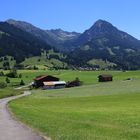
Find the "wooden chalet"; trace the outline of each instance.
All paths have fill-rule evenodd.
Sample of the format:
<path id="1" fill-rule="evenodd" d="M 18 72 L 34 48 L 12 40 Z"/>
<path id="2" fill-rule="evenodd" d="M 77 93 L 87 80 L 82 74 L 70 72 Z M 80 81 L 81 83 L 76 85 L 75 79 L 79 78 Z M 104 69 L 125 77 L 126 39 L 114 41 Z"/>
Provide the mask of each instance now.
<path id="1" fill-rule="evenodd" d="M 66 82 L 64 81 L 54 81 L 50 82 L 43 82 L 44 86 L 43 85 L 43 89 L 56 89 L 65 88 L 66 84 Z"/>
<path id="2" fill-rule="evenodd" d="M 101 82 L 113 81 L 113 76 L 111 75 L 99 75 L 98 77 L 98 81 Z"/>
<path id="3" fill-rule="evenodd" d="M 44 85 L 43 81 L 44 82 L 50 82 L 55 81 L 59 81 L 59 78 L 49 75 L 42 75 L 44 76 L 39 76 L 34 79 L 34 85 L 33 86 L 37 88 L 45 86 Z"/>

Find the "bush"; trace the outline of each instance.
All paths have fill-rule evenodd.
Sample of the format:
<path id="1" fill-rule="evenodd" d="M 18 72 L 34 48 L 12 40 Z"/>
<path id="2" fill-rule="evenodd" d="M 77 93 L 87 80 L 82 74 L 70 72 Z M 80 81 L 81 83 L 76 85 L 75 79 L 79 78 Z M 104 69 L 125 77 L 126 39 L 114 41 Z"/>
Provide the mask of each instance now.
<path id="1" fill-rule="evenodd" d="M 38 66 L 37 68 L 34 64 L 33 68 L 34 70 L 38 70 Z"/>
<path id="2" fill-rule="evenodd" d="M 18 77 L 17 70 L 15 69 L 11 69 L 13 70 L 9 70 L 11 71 L 7 74 L 5 75 L 8 77 L 13 78 L 17 78 Z"/>
<path id="3" fill-rule="evenodd" d="M 4 61 L 3 60 L 3 58 L 0 58 L 0 62 Z"/>
<path id="4" fill-rule="evenodd" d="M 19 78 L 22 78 L 22 74 L 19 74 Z"/>
<path id="5" fill-rule="evenodd" d="M 10 80 L 7 76 L 5 81 L 7 82 L 5 83 L 10 83 Z"/>
<path id="6" fill-rule="evenodd" d="M 0 73 L 0 76 L 4 76 L 4 74 L 2 70 Z"/>
<path id="7" fill-rule="evenodd" d="M 8 86 L 7 85 L 5 82 L 0 82 L 0 88 L 4 88 Z"/>
<path id="8" fill-rule="evenodd" d="M 9 70 L 10 69 L 10 65 L 8 61 L 6 62 L 4 62 L 3 65 L 4 70 Z"/>
<path id="9" fill-rule="evenodd" d="M 24 81 L 22 79 L 20 82 L 20 85 L 25 85 Z"/>

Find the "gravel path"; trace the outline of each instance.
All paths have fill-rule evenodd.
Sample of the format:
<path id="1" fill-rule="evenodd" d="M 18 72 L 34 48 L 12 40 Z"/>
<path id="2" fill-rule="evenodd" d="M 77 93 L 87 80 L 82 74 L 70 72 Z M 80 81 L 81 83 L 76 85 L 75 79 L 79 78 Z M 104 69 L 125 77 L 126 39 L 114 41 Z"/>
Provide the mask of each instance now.
<path id="1" fill-rule="evenodd" d="M 6 98 L 4 99 L 0 99 L 0 140 L 44 140 L 43 138 L 34 132 L 32 130 L 21 123 L 13 119 L 9 112 L 7 108 L 7 103 L 12 100 L 15 99 L 25 96 L 31 95 L 30 94 L 30 92 L 26 92 L 23 94 L 18 96 Z"/>

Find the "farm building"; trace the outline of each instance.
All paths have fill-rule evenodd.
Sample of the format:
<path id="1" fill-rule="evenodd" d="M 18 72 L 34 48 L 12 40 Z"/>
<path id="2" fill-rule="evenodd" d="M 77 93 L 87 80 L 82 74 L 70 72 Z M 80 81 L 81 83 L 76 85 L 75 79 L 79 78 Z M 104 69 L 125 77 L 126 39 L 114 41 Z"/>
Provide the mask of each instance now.
<path id="1" fill-rule="evenodd" d="M 59 78 L 49 75 L 42 75 L 44 76 L 39 76 L 34 79 L 34 85 L 36 88 L 41 87 L 45 86 L 44 85 L 43 81 L 44 82 L 48 82 L 55 81 L 59 81 Z"/>
<path id="2" fill-rule="evenodd" d="M 44 86 L 43 85 L 43 89 L 56 89 L 65 88 L 66 84 L 66 82 L 64 81 L 54 81 L 50 82 L 43 82 Z"/>
<path id="3" fill-rule="evenodd" d="M 111 75 L 99 75 L 98 77 L 98 81 L 101 82 L 113 81 L 113 76 Z"/>
<path id="4" fill-rule="evenodd" d="M 78 79 L 80 78 L 77 78 L 73 81 L 68 81 L 66 85 L 67 88 L 72 87 L 79 86 L 83 83 Z"/>

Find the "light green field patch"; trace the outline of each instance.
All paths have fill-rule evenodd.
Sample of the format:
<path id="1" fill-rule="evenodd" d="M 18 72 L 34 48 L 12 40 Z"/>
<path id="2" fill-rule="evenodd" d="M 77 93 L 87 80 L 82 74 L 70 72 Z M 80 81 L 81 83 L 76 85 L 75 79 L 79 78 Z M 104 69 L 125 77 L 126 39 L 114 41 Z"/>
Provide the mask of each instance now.
<path id="1" fill-rule="evenodd" d="M 99 66 L 100 69 L 105 69 L 111 67 L 116 66 L 116 64 L 108 61 L 105 61 L 101 59 L 93 59 L 89 61 L 88 60 L 88 64 L 92 66 Z"/>
<path id="2" fill-rule="evenodd" d="M 112 49 L 108 47 L 107 49 L 110 55 L 115 55 L 115 54 L 112 50 Z"/>
<path id="3" fill-rule="evenodd" d="M 10 87 L 6 87 L 8 88 L 0 89 L 0 99 L 3 98 L 13 96 L 18 95 L 22 93 L 22 91 L 20 90 L 17 91 Z"/>

